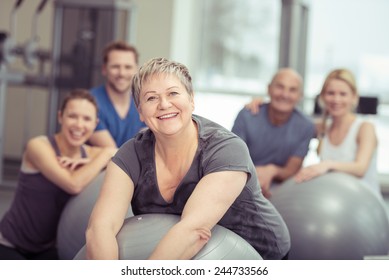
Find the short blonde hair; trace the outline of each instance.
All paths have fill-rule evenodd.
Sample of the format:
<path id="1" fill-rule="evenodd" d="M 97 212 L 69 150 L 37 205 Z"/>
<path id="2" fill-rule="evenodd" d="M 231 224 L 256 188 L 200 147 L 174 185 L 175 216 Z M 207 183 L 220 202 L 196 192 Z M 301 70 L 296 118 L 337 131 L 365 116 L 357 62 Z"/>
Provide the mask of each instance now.
<path id="1" fill-rule="evenodd" d="M 177 62 L 171 61 L 165 58 L 153 58 L 140 67 L 138 71 L 134 76 L 132 80 L 132 84 L 131 88 L 132 94 L 136 107 L 138 108 L 140 103 L 140 95 L 143 84 L 148 81 L 151 77 L 155 75 L 166 74 L 172 74 L 176 76 L 184 86 L 190 96 L 193 96 L 193 90 L 192 79 L 186 66 L 182 64 Z"/>

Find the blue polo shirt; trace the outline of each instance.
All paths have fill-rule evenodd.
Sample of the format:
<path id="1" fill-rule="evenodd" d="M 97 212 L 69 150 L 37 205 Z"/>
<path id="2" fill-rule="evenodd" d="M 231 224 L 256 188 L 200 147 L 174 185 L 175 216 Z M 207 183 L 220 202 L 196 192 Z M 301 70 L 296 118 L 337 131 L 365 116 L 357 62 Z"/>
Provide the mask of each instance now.
<path id="1" fill-rule="evenodd" d="M 134 137 L 138 133 L 140 129 L 146 126 L 140 119 L 137 109 L 132 97 L 131 96 L 130 103 L 130 108 L 128 113 L 125 118 L 121 118 L 116 111 L 109 97 L 104 85 L 102 85 L 91 89 L 92 96 L 93 95 L 97 102 L 99 110 L 98 114 L 99 122 L 95 130 L 95 131 L 108 130 L 112 136 L 116 143 L 117 147 L 119 147 L 128 140 Z"/>

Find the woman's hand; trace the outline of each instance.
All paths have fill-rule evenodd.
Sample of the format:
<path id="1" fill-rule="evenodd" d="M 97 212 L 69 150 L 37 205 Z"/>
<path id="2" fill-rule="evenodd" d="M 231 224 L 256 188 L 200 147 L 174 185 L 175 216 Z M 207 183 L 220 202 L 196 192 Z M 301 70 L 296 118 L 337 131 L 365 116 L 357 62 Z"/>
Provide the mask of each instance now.
<path id="1" fill-rule="evenodd" d="M 59 163 L 62 167 L 67 169 L 71 171 L 73 171 L 82 166 L 90 162 L 92 160 L 89 158 L 79 158 L 75 159 L 64 156 L 62 156 L 57 158 Z"/>
<path id="2" fill-rule="evenodd" d="M 249 104 L 248 102 L 245 106 L 245 108 L 251 112 L 253 114 L 257 114 L 259 111 L 259 107 L 264 103 L 264 99 L 260 97 L 256 97 L 258 98 L 253 98 Z"/>
<path id="3" fill-rule="evenodd" d="M 294 178 L 297 183 L 298 181 L 298 183 L 310 180 L 318 176 L 326 173 L 330 170 L 330 166 L 329 162 L 324 161 L 317 164 L 312 165 L 301 169 L 296 175 Z"/>

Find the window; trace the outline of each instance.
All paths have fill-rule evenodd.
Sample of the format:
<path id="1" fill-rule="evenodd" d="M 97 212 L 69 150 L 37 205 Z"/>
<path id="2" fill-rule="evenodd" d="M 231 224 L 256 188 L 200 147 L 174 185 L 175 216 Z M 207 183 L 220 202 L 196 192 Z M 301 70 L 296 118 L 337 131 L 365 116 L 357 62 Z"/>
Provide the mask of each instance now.
<path id="1" fill-rule="evenodd" d="M 318 0 L 311 0 L 309 31 L 308 58 L 306 80 L 306 94 L 312 97 L 318 93 L 327 73 L 335 68 L 345 67 L 353 71 L 356 77 L 359 89 L 361 95 L 371 95 L 378 96 L 381 102 L 389 103 L 389 39 L 386 29 L 389 23 L 387 12 L 389 8 L 389 0 L 328 0 L 324 1 Z"/>
<path id="2" fill-rule="evenodd" d="M 379 98 L 378 115 L 370 117 L 375 124 L 379 143 L 378 148 L 378 170 L 381 175 L 389 174 L 389 168 L 386 157 L 389 152 L 389 128 L 388 124 L 389 112 L 389 39 L 386 28 L 389 24 L 388 9 L 389 11 L 389 1 L 385 0 L 312 0 L 310 6 L 307 68 L 305 82 L 305 90 L 306 96 L 313 97 L 320 92 L 321 87 L 326 75 L 334 68 L 344 67 L 349 69 L 355 74 L 360 96 L 375 96 Z M 389 185 L 389 178 L 380 181 L 385 185 Z M 308 102 L 313 103 L 310 99 Z"/>
<path id="3" fill-rule="evenodd" d="M 199 2 L 201 6 L 199 23 L 200 31 L 200 38 L 198 42 L 198 60 L 195 75 L 195 86 L 199 91 L 245 93 L 254 94 L 263 93 L 268 82 L 278 66 L 278 61 L 281 1 L 267 0 L 258 1 L 254 0 L 203 0 Z"/>

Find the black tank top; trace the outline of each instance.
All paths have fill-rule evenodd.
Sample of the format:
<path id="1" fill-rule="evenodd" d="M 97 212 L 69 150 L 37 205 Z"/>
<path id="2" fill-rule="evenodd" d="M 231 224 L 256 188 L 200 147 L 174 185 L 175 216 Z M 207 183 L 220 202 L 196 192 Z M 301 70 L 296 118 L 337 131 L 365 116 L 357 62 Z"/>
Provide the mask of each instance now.
<path id="1" fill-rule="evenodd" d="M 15 192 L 14 199 L 9 210 L 4 216 L 0 224 L 0 230 L 3 236 L 17 248 L 24 253 L 38 253 L 55 246 L 56 236 L 59 219 L 65 205 L 72 196 L 50 181 L 41 173 L 35 173 L 31 174 L 20 171 L 18 181 L 18 185 Z M 57 156 L 60 156 L 60 151 L 53 135 L 48 138 L 55 151 Z M 87 158 L 86 150 L 81 146 L 81 152 L 82 158 Z"/>

